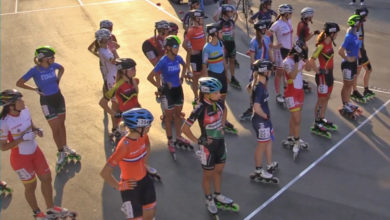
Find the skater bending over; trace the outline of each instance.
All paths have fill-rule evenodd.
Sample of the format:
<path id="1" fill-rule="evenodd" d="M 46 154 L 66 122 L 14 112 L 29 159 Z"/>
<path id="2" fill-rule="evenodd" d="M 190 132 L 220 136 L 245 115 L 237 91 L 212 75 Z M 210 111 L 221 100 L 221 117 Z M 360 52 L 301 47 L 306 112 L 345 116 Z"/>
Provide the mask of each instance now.
<path id="1" fill-rule="evenodd" d="M 315 120 L 314 125 L 314 131 L 322 134 L 329 135 L 326 130 L 337 130 L 337 126 L 325 119 L 325 113 L 327 109 L 328 102 L 333 89 L 334 80 L 333 73 L 334 52 L 333 48 L 334 42 L 340 29 L 338 24 L 330 22 L 325 22 L 324 28 L 318 36 L 316 44 L 316 48 L 312 56 L 309 61 L 313 70 L 314 70 L 316 74 L 315 79 L 317 86 L 317 92 L 318 96 L 314 111 Z M 319 67 L 318 68 L 314 60 L 318 59 L 319 63 Z"/>
<path id="2" fill-rule="evenodd" d="M 71 149 L 67 144 L 67 137 L 65 125 L 66 111 L 64 98 L 59 87 L 64 71 L 64 67 L 54 61 L 55 50 L 49 46 L 43 46 L 36 49 L 34 60 L 36 66 L 32 67 L 29 71 L 18 80 L 16 84 L 18 87 L 34 91 L 38 93 L 40 97 L 40 103 L 44 115 L 50 126 L 55 143 L 59 152 L 58 155 L 57 166 L 56 171 L 58 172 L 66 160 L 66 155 L 77 155 L 75 150 Z M 37 87 L 33 87 L 25 83 L 31 79 L 32 77 Z"/>
<path id="3" fill-rule="evenodd" d="M 268 104 L 269 96 L 267 89 L 267 83 L 269 74 L 273 67 L 273 64 L 269 61 L 258 59 L 253 64 L 253 79 L 251 87 L 252 89 L 251 99 L 253 100 L 253 110 L 252 125 L 256 135 L 258 143 L 255 152 L 255 172 L 250 177 L 256 181 L 260 181 L 278 183 L 278 179 L 272 175 L 278 166 L 278 162 L 272 161 L 272 142 L 274 138 L 274 132 L 270 118 L 270 112 Z M 262 167 L 264 155 L 266 160 L 266 168 Z"/>
<path id="4" fill-rule="evenodd" d="M 150 152 L 150 144 L 148 134 L 154 116 L 147 110 L 142 108 L 134 108 L 123 113 L 122 116 L 123 121 L 129 132 L 126 136 L 121 139 L 114 153 L 111 155 L 106 164 L 100 173 L 103 179 L 112 187 L 120 191 L 123 203 L 121 209 L 124 213 L 127 219 L 137 219 L 152 220 L 155 214 L 156 196 L 154 185 L 152 180 L 147 173 L 145 159 Z M 121 173 L 121 180 L 119 181 L 111 174 L 116 166 L 119 166 Z"/>
<path id="5" fill-rule="evenodd" d="M 221 194 L 221 190 L 222 174 L 226 159 L 226 152 L 224 138 L 224 131 L 223 127 L 226 120 L 227 112 L 222 100 L 220 91 L 222 88 L 222 84 L 218 79 L 211 77 L 202 77 L 199 79 L 200 99 L 200 103 L 195 108 L 184 124 L 182 130 L 185 135 L 194 143 L 199 143 L 200 149 L 199 154 L 203 170 L 202 184 L 206 199 L 207 208 L 209 212 L 216 215 L 218 211 L 216 205 L 217 204 L 230 206 L 234 209 L 234 205 L 233 200 Z M 199 139 L 195 137 L 190 128 L 195 122 L 197 119 L 201 130 L 201 135 Z M 211 193 L 211 182 L 214 186 L 214 194 Z"/>
<path id="6" fill-rule="evenodd" d="M 52 179 L 50 169 L 45 157 L 36 142 L 36 136 L 43 137 L 43 130 L 34 125 L 28 108 L 26 108 L 20 92 L 14 89 L 7 89 L 0 93 L 0 105 L 2 108 L 0 115 L 0 143 L 2 151 L 11 150 L 10 159 L 11 167 L 18 175 L 24 186 L 24 194 L 26 200 L 33 212 L 34 218 L 38 220 L 46 220 L 48 215 L 64 215 L 68 214 L 68 210 L 60 207 L 54 206 L 53 199 L 53 191 L 51 183 Z M 41 183 L 41 189 L 47 208 L 47 213 L 42 212 L 39 207 L 35 194 L 37 183 L 37 176 Z"/>

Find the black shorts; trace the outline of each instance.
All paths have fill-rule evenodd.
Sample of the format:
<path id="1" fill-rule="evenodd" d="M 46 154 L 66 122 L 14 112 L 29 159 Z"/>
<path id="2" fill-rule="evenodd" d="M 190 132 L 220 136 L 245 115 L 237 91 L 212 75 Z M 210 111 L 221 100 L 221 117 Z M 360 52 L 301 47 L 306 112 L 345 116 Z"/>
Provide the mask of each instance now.
<path id="1" fill-rule="evenodd" d="M 202 52 L 198 53 L 200 54 L 192 55 L 190 57 L 190 61 L 191 67 L 193 72 L 200 73 L 202 69 Z"/>
<path id="2" fill-rule="evenodd" d="M 343 62 L 342 60 L 341 67 L 343 75 L 343 79 L 347 81 L 352 81 L 354 78 L 357 72 L 357 63 L 356 61 L 352 62 L 349 62 L 344 60 Z"/>
<path id="3" fill-rule="evenodd" d="M 144 178 L 137 182 L 137 186 L 134 189 L 130 190 L 121 191 L 122 202 L 124 203 L 129 202 L 131 207 L 132 211 L 133 218 L 140 217 L 143 215 L 143 209 L 145 209 L 152 208 L 148 206 L 150 206 L 154 207 L 156 202 L 156 194 L 154 184 L 150 177 L 147 174 Z"/>
<path id="4" fill-rule="evenodd" d="M 358 65 L 360 66 L 367 65 L 368 69 L 371 70 L 372 68 L 368 57 L 365 48 L 360 48 L 360 52 L 361 56 L 358 60 Z"/>
<path id="5" fill-rule="evenodd" d="M 321 74 L 322 75 L 324 76 L 325 84 L 329 87 L 333 86 L 334 82 L 333 71 L 333 69 L 326 70 L 324 69 L 319 69 L 320 73 L 315 75 L 315 77 L 316 85 L 319 86 L 319 85 L 324 83 L 320 82 L 320 75 Z"/>
<path id="6" fill-rule="evenodd" d="M 287 57 L 289 52 L 290 52 L 290 49 L 287 49 L 282 47 L 281 49 L 280 47 L 280 52 L 283 60 Z"/>
<path id="7" fill-rule="evenodd" d="M 235 58 L 236 54 L 236 48 L 235 41 L 223 41 L 223 42 L 225 49 L 225 57 L 228 58 Z"/>
<path id="8" fill-rule="evenodd" d="M 201 145 L 200 147 L 202 168 L 206 170 L 212 170 L 215 168 L 215 164 L 220 164 L 225 163 L 226 159 L 226 149 L 224 141 L 224 139 L 212 139 L 212 143 L 207 146 L 205 146 Z"/>
<path id="9" fill-rule="evenodd" d="M 222 86 L 222 89 L 220 91 L 221 94 L 226 94 L 227 92 L 227 88 L 228 88 L 227 84 L 227 80 L 226 77 L 225 72 L 220 73 L 216 73 L 212 71 L 209 70 L 208 72 L 208 76 L 211 77 L 213 77 L 217 79 L 221 82 Z"/>
<path id="10" fill-rule="evenodd" d="M 157 50 L 147 39 L 142 45 L 142 50 L 144 54 L 147 58 L 148 60 L 152 60 L 157 59 L 157 58 L 159 55 Z"/>
<path id="11" fill-rule="evenodd" d="M 184 96 L 182 86 L 170 88 L 166 85 L 163 86 L 162 97 L 162 102 L 165 104 L 164 109 L 168 110 L 172 110 L 175 106 L 182 106 L 184 101 Z"/>
<path id="12" fill-rule="evenodd" d="M 59 117 L 58 116 L 66 113 L 65 102 L 64 98 L 60 91 L 55 94 L 47 96 L 40 95 L 40 102 L 43 113 L 46 119 L 49 120 Z"/>

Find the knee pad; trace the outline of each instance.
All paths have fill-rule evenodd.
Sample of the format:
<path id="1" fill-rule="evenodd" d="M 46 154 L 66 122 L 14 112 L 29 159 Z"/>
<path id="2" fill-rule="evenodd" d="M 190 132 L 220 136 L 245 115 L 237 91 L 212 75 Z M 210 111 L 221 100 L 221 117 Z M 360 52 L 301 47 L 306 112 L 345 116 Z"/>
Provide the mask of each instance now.
<path id="1" fill-rule="evenodd" d="M 130 218 L 134 218 L 133 208 L 131 202 L 132 201 L 127 201 L 123 203 L 121 209 L 121 211 L 125 214 L 127 219 Z"/>

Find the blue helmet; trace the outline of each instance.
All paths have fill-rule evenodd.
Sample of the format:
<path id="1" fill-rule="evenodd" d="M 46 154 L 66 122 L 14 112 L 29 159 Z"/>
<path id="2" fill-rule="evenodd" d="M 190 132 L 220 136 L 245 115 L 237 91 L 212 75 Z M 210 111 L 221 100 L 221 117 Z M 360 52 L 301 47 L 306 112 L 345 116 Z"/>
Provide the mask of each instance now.
<path id="1" fill-rule="evenodd" d="M 219 91 L 222 89 L 222 85 L 220 81 L 218 79 L 211 77 L 201 77 L 199 80 L 199 88 L 201 92 L 206 93 L 212 93 L 218 91 Z"/>
<path id="2" fill-rule="evenodd" d="M 153 121 L 154 119 L 153 114 L 152 116 L 151 112 L 146 109 L 142 108 L 134 108 L 122 113 L 122 116 L 124 123 L 127 127 L 132 129 L 149 127 Z"/>

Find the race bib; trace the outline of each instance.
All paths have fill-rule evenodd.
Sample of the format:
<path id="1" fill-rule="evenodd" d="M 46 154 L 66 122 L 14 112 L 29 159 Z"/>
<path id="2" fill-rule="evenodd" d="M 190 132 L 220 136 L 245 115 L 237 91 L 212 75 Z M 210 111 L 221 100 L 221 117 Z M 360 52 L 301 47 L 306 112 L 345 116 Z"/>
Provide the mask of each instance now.
<path id="1" fill-rule="evenodd" d="M 320 84 L 318 87 L 318 93 L 323 94 L 327 94 L 328 92 L 328 86 L 324 84 Z"/>
<path id="2" fill-rule="evenodd" d="M 152 60 L 156 58 L 156 56 L 154 52 L 155 51 L 149 51 L 145 53 L 147 54 L 146 55 L 149 60 Z"/>
<path id="3" fill-rule="evenodd" d="M 47 105 L 42 105 L 41 108 L 42 106 L 42 110 L 45 116 L 49 116 L 50 114 L 50 113 L 49 109 Z"/>
<path id="4" fill-rule="evenodd" d="M 260 123 L 261 125 L 259 129 L 258 128 L 259 135 L 259 139 L 269 139 L 270 137 L 270 129 L 269 127 L 265 128 L 263 123 Z"/>
<path id="5" fill-rule="evenodd" d="M 291 108 L 295 106 L 294 97 L 287 97 L 285 98 L 286 106 L 289 108 Z"/>
<path id="6" fill-rule="evenodd" d="M 197 71 L 197 67 L 196 63 L 191 63 L 191 67 L 193 71 L 193 72 L 197 72 L 198 70 Z"/>
<path id="7" fill-rule="evenodd" d="M 353 72 L 349 69 L 343 69 L 343 75 L 344 79 L 351 79 L 352 73 Z"/>
<path id="8" fill-rule="evenodd" d="M 34 174 L 33 172 L 31 175 L 28 171 L 23 168 L 22 169 L 16 170 L 16 172 L 20 179 L 20 180 L 24 181 L 22 180 L 28 180 L 32 179 L 32 178 Z"/>

